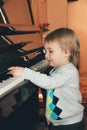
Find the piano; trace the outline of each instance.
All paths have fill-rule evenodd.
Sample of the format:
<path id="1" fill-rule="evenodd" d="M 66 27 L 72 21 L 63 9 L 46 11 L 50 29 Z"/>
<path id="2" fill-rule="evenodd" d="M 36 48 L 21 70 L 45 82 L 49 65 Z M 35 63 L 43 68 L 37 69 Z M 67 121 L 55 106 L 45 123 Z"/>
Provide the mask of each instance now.
<path id="1" fill-rule="evenodd" d="M 29 41 L 27 42 L 22 42 L 14 44 L 12 43 L 13 44 L 0 45 L 0 98 L 1 98 L 7 94 L 11 91 L 19 86 L 20 86 L 26 82 L 27 81 L 23 81 L 23 79 L 19 78 L 15 78 L 11 76 L 13 75 L 6 74 L 9 72 L 7 71 L 9 67 L 14 66 L 19 66 L 28 67 L 35 70 L 36 71 L 44 71 L 46 70 L 48 66 L 48 62 L 44 59 L 44 50 L 43 46 L 29 50 L 26 51 L 21 48 L 25 46 L 28 44 L 32 44 L 33 41 Z M 26 57 L 27 54 L 33 54 L 31 53 L 36 53 L 34 57 L 32 58 Z M 33 33 L 36 33 L 36 31 L 34 32 L 33 30 Z M 8 31 L 11 33 L 11 30 Z M 15 34 L 15 35 L 19 35 L 17 34 L 19 33 Z M 7 26 L 6 29 L 7 31 Z M 29 33 L 30 35 L 30 30 Z M 31 33 L 32 35 L 32 30 Z M 5 35 L 9 35 L 7 34 L 6 34 Z M 3 37 L 6 38 L 5 36 Z M 1 28 L 3 28 L 2 26 Z M 20 30 L 19 32 L 21 32 Z M 9 27 L 8 28 L 9 30 Z M 24 32 L 25 34 L 25 31 Z"/>
<path id="2" fill-rule="evenodd" d="M 46 73 L 46 70 L 50 67 L 46 59 L 45 61 L 44 55 L 43 40 L 40 31 L 40 29 L 33 24 L 29 25 L 13 25 L 9 23 L 8 22 L 11 20 L 5 15 L 7 14 L 4 15 L 3 9 L 6 9 L 4 8 L 0 7 L 1 10 L 1 14 L 0 17 L 2 16 L 2 12 L 6 19 L 7 17 L 7 23 L 5 18 L 5 25 L 4 22 L 0 26 L 0 116 L 3 116 L 3 120 L 0 121 L 0 130 L 10 129 L 8 130 L 17 129 L 15 130 L 19 129 L 23 130 L 29 128 L 31 130 L 36 121 L 37 123 L 38 115 L 38 87 L 33 84 L 29 81 L 28 80 L 24 80 L 21 78 L 14 78 L 12 75 L 8 74 L 8 68 L 11 66 L 19 66 L 28 67 L 36 71 L 38 71 L 42 73 Z M 27 97 L 26 99 L 26 93 L 24 98 L 23 96 L 22 93 L 26 92 L 22 90 L 27 90 Z M 4 2 L 2 1 L 4 0 L 0 1 L 0 2 Z M 0 4 L 1 7 L 1 5 L 3 5 L 4 4 Z M 2 21 L 4 21 L 2 17 Z M 29 5 L 29 0 L 28 3 Z M 12 0 L 14 1 L 16 0 Z M 34 114 L 34 118 L 33 116 Z"/>

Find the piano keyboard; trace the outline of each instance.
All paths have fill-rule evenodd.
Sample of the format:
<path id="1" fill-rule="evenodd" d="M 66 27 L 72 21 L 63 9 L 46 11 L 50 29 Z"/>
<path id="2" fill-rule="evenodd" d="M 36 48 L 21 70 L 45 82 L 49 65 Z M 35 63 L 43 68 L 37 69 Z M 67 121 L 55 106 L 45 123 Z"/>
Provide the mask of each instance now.
<path id="1" fill-rule="evenodd" d="M 1 83 L 0 84 L 0 98 L 4 97 L 4 96 L 13 90 L 25 83 L 23 79 L 21 78 L 12 77 L 6 80 Z M 30 68 L 36 71 L 40 71 L 41 72 L 45 70 L 46 70 L 46 67 L 47 69 L 49 65 L 48 64 L 47 60 L 43 60 L 39 62 L 31 67 Z"/>

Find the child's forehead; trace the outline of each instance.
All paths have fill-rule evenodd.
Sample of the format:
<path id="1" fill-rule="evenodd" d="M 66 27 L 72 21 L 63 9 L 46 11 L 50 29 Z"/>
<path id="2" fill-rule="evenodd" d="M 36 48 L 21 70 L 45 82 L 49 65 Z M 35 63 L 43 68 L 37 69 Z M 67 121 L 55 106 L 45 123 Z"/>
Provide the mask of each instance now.
<path id="1" fill-rule="evenodd" d="M 52 46 L 59 45 L 59 41 L 57 40 L 53 41 L 48 41 L 44 42 L 44 45 L 48 45 Z"/>
<path id="2" fill-rule="evenodd" d="M 52 44 L 54 43 L 58 43 L 59 42 L 59 38 L 58 37 L 56 38 L 48 39 L 43 42 L 47 43 Z"/>
<path id="3" fill-rule="evenodd" d="M 57 47 L 60 47 L 58 43 L 54 42 L 48 42 L 50 43 L 45 43 L 44 46 L 45 48 L 49 48 L 49 49 Z"/>

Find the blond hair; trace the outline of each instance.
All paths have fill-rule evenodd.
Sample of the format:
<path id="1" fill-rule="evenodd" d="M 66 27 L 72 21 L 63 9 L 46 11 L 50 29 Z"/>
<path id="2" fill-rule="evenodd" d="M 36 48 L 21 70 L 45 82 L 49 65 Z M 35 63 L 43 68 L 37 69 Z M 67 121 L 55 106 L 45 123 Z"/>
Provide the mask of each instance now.
<path id="1" fill-rule="evenodd" d="M 70 54 L 69 61 L 75 65 L 76 67 L 78 64 L 78 62 L 80 50 L 80 45 L 79 40 L 75 32 L 72 30 L 68 28 L 61 28 L 57 29 L 47 35 L 44 40 L 44 43 L 51 43 L 49 42 L 54 43 L 55 42 L 59 44 L 62 50 L 66 51 L 69 50 L 70 52 Z"/>

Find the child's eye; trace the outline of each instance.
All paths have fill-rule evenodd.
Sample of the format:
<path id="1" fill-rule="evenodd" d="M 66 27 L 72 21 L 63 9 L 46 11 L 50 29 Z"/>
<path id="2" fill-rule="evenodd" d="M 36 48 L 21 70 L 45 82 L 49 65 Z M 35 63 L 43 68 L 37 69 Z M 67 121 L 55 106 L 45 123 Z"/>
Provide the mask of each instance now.
<path id="1" fill-rule="evenodd" d="M 53 53 L 53 51 L 51 50 L 49 50 L 49 53 Z"/>

